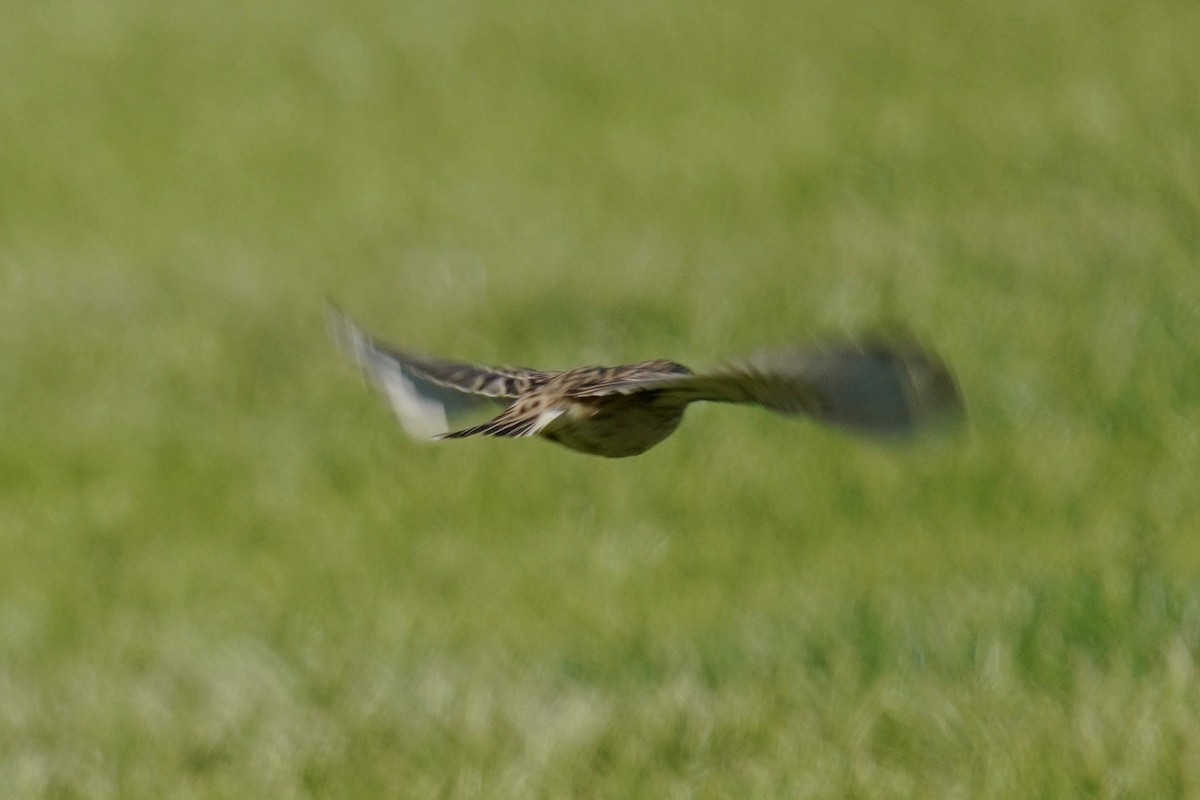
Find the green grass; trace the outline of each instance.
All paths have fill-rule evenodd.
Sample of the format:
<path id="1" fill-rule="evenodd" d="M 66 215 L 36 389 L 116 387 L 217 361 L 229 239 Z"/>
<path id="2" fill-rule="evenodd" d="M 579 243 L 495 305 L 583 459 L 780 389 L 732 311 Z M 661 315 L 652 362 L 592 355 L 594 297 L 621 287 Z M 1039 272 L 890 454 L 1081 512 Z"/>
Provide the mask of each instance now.
<path id="1" fill-rule="evenodd" d="M 0 24 L 0 778 L 5 798 L 476 797 L 1119 798 L 1200 796 L 1200 369 L 1200 6 L 1183 0 L 920 3 L 341 3 L 173 4 L 117 1 L 9 5 Z M 390 340 L 448 356 L 550 367 L 668 356 L 699 367 L 764 346 L 893 323 L 912 327 L 955 365 L 971 411 L 962 432 L 911 447 L 882 446 L 740 408 L 697 408 L 669 441 L 640 458 L 607 463 L 539 442 L 468 441 L 430 448 L 408 441 L 329 346 L 323 314 L 326 296 Z"/>

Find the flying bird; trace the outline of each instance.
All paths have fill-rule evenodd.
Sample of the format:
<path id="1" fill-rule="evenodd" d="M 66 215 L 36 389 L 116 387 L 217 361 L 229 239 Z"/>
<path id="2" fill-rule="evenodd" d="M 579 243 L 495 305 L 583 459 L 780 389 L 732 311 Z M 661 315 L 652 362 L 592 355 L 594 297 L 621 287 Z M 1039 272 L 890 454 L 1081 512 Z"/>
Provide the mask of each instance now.
<path id="1" fill-rule="evenodd" d="M 796 349 L 767 352 L 700 373 L 667 359 L 611 367 L 587 366 L 561 371 L 480 366 L 405 352 L 382 344 L 331 305 L 329 312 L 332 335 L 341 350 L 383 394 L 404 429 L 418 439 L 458 439 L 477 435 L 510 438 L 539 436 L 580 452 L 614 458 L 642 454 L 676 430 L 689 403 L 704 401 L 756 405 L 787 416 L 805 416 L 835 427 L 877 437 L 891 437 L 917 433 L 938 422 L 961 416 L 963 405 L 956 383 L 945 363 L 910 338 L 836 340 Z M 485 410 L 495 415 L 480 423 L 456 428 L 455 421 Z"/>

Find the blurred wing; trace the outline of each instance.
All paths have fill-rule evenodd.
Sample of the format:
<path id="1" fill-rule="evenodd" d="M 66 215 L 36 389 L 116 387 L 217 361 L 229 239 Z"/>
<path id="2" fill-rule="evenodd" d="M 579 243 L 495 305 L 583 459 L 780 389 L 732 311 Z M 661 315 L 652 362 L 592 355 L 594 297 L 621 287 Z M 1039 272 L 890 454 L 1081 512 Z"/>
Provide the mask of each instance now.
<path id="1" fill-rule="evenodd" d="M 807 350 L 763 354 L 711 373 L 678 380 L 658 387 L 665 393 L 676 393 L 685 401 L 702 400 L 756 404 L 786 415 L 806 414 L 826 424 L 873 435 L 910 434 L 935 422 L 960 416 L 964 408 L 952 374 L 938 358 L 912 343 L 836 343 Z"/>
<path id="2" fill-rule="evenodd" d="M 404 429 L 416 438 L 433 438 L 452 430 L 456 421 L 483 413 L 490 415 L 532 387 L 540 384 L 553 374 L 524 369 L 494 369 L 398 352 L 379 344 L 332 305 L 329 311 L 331 331 L 336 344 L 346 357 L 359 365 L 365 377 L 382 392 Z"/>

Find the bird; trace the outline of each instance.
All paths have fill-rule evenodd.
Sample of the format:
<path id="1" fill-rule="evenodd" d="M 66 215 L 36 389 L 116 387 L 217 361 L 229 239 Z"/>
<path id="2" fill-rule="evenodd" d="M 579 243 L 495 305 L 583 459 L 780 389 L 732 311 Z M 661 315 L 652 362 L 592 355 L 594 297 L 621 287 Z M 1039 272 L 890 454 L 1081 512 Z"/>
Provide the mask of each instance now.
<path id="1" fill-rule="evenodd" d="M 827 425 L 876 438 L 903 438 L 963 416 L 964 405 L 956 380 L 944 362 L 909 335 L 834 338 L 806 346 L 761 352 L 707 371 L 694 371 L 677 362 L 660 359 L 615 366 L 586 366 L 564 370 L 482 366 L 407 352 L 384 345 L 330 303 L 328 311 L 331 334 L 337 347 L 385 397 L 401 426 L 417 439 L 452 440 L 476 436 L 511 438 L 540 437 L 585 454 L 614 458 L 641 455 L 676 431 L 689 404 L 701 401 L 753 405 L 787 416 L 807 417 Z M 488 412 L 487 420 L 462 427 L 451 424 L 464 416 Z"/>

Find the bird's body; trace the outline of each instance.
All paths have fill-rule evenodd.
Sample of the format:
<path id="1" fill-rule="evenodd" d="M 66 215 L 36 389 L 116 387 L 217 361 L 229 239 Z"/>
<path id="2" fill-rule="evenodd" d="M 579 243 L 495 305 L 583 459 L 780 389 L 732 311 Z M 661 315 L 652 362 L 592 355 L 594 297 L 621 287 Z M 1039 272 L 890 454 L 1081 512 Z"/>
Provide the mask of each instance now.
<path id="1" fill-rule="evenodd" d="M 543 437 L 584 453 L 614 457 L 630 456 L 640 454 L 670 435 L 680 423 L 686 406 L 660 391 L 649 391 L 630 394 L 610 393 L 604 390 L 618 382 L 667 379 L 692 373 L 684 366 L 666 361 L 650 361 L 618 367 L 585 367 L 559 373 L 518 399 L 496 419 L 477 427 L 449 434 L 442 438 L 458 438 L 476 433 L 501 434 L 507 424 L 519 427 L 526 421 Z"/>
<path id="2" fill-rule="evenodd" d="M 870 434 L 901 434 L 913 432 L 936 420 L 960 414 L 962 406 L 953 377 L 940 361 L 909 341 L 894 344 L 841 342 L 800 350 L 766 354 L 700 375 L 673 361 L 657 360 L 612 367 L 585 367 L 562 371 L 486 367 L 409 354 L 383 347 L 337 310 L 330 310 L 334 337 L 346 354 L 387 397 L 400 423 L 412 434 L 420 438 L 454 439 L 477 435 L 500 437 L 540 436 L 582 453 L 612 457 L 638 456 L 673 433 L 690 402 L 707 401 L 756 404 L 786 415 L 804 414 L 833 425 Z M 480 424 L 453 430 L 450 417 L 498 404 L 500 413 Z"/>
<path id="3" fill-rule="evenodd" d="M 541 435 L 550 440 L 584 453 L 609 457 L 625 457 L 641 454 L 673 433 L 682 420 L 685 406 L 667 401 L 653 394 L 645 396 L 618 396 L 601 400 L 590 398 L 570 401 L 565 414 L 552 422 Z"/>

